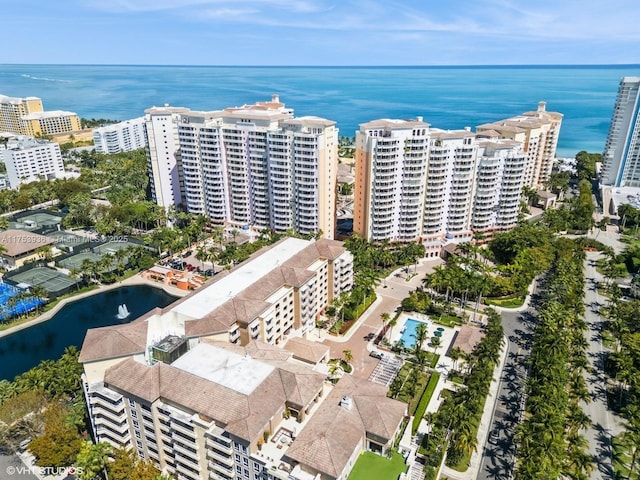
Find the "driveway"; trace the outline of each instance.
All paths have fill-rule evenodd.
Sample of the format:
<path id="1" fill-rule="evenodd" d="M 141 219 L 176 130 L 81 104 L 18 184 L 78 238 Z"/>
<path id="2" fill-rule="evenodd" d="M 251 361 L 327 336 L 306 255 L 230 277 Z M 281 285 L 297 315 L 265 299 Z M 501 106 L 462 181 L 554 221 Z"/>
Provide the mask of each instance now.
<path id="1" fill-rule="evenodd" d="M 369 378 L 380 361 L 369 356 L 370 351 L 374 348 L 373 343 L 365 339 L 369 333 L 378 333 L 382 327 L 381 315 L 386 312 L 393 316 L 400 303 L 410 292 L 420 285 L 425 274 L 433 272 L 435 266 L 444 263 L 442 259 L 425 259 L 416 266 L 410 266 L 408 275 L 401 267 L 382 280 L 376 288 L 377 300 L 350 330 L 345 337 L 337 337 L 327 336 L 322 342 L 330 347 L 330 354 L 332 358 L 342 358 L 344 350 L 350 350 L 353 358 L 354 375 L 364 378 Z"/>

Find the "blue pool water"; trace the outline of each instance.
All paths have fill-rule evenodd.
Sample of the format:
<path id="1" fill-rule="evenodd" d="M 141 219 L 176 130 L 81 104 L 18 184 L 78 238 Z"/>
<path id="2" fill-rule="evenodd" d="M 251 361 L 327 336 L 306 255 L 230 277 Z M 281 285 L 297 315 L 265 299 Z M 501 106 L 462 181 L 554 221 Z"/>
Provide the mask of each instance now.
<path id="1" fill-rule="evenodd" d="M 405 348 L 411 349 L 415 347 L 416 340 L 415 335 L 417 326 L 421 323 L 425 323 L 425 325 L 429 325 L 425 322 L 421 322 L 421 321 L 409 318 L 406 321 L 404 325 L 402 334 L 401 339 Z"/>
<path id="2" fill-rule="evenodd" d="M 9 299 L 18 295 L 20 291 L 15 287 L 11 285 L 3 283 L 0 283 L 0 322 L 15 315 L 19 315 L 34 309 L 39 305 L 44 303 L 44 299 L 29 298 L 25 298 L 18 301 L 13 305 L 9 306 Z"/>

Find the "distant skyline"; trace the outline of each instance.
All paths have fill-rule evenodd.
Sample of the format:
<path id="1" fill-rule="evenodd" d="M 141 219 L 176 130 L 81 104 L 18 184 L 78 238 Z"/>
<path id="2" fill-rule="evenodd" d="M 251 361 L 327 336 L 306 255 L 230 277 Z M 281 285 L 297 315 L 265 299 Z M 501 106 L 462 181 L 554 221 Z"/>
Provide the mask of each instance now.
<path id="1" fill-rule="evenodd" d="M 612 0 L 605 2 L 590 0 L 543 0 L 527 3 L 515 0 L 459 0 L 451 2 L 434 2 L 427 0 L 67 0 L 60 2 L 45 0 L 6 0 L 1 2 L 3 19 L 0 40 L 4 47 L 1 62 L 7 64 L 131 64 L 154 65 L 345 65 L 423 65 L 640 64 L 640 30 L 636 27 L 640 16 L 640 3 L 635 0 Z"/>

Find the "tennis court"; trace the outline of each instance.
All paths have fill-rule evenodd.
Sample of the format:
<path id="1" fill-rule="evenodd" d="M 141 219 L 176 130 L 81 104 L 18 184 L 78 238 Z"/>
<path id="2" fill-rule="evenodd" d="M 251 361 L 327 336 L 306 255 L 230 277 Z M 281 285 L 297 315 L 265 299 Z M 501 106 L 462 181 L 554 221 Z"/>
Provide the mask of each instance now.
<path id="1" fill-rule="evenodd" d="M 41 286 L 48 292 L 56 295 L 65 290 L 75 285 L 75 281 L 70 279 L 68 276 L 53 269 L 45 267 L 36 267 L 7 277 L 8 280 L 18 285 L 22 284 L 30 286 Z"/>
<path id="2" fill-rule="evenodd" d="M 20 293 L 20 290 L 12 285 L 4 283 L 0 283 L 0 321 L 3 321 L 13 316 L 22 314 L 35 308 L 40 304 L 44 304 L 44 299 L 38 299 L 31 297 L 24 298 L 19 300 L 12 306 L 9 299 L 16 296 Z"/>
<path id="3" fill-rule="evenodd" d="M 45 227 L 49 227 L 51 230 L 57 228 L 57 225 L 61 224 L 62 217 L 48 212 L 35 212 L 20 216 L 16 215 L 15 222 L 9 222 L 14 224 L 14 228 L 29 230 L 39 229 Z"/>
<path id="4" fill-rule="evenodd" d="M 91 242 L 91 238 L 90 237 L 78 235 L 62 231 L 54 231 L 47 234 L 47 235 L 55 240 L 55 247 L 69 251 L 73 249 L 82 245 L 85 245 Z"/>
<path id="5" fill-rule="evenodd" d="M 100 245 L 98 245 L 93 248 L 93 251 L 97 253 L 102 254 L 108 253 L 112 254 L 119 250 L 125 249 L 131 246 L 136 245 L 125 241 L 111 241 Z"/>
<path id="6" fill-rule="evenodd" d="M 57 263 L 60 267 L 70 270 L 73 268 L 80 270 L 82 270 L 82 265 L 85 260 L 88 260 L 94 263 L 98 261 L 103 257 L 100 254 L 91 252 L 82 252 L 64 259 L 58 260 Z"/>

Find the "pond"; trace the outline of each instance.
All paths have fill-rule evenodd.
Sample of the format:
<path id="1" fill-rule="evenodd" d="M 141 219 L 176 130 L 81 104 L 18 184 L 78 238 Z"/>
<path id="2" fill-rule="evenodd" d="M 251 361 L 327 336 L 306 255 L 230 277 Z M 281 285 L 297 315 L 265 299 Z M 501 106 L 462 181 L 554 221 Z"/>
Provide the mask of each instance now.
<path id="1" fill-rule="evenodd" d="M 88 329 L 130 322 L 156 307 L 164 307 L 174 302 L 177 298 L 161 289 L 146 285 L 121 287 L 84 298 L 66 305 L 49 320 L 34 325 L 7 336 L 0 338 L 0 380 L 5 379 L 11 380 L 17 375 L 26 371 L 35 366 L 43 360 L 59 358 L 67 346 L 74 345 L 80 349 Z M 125 318 L 119 315 L 120 305 L 125 305 L 130 315 Z"/>

